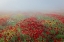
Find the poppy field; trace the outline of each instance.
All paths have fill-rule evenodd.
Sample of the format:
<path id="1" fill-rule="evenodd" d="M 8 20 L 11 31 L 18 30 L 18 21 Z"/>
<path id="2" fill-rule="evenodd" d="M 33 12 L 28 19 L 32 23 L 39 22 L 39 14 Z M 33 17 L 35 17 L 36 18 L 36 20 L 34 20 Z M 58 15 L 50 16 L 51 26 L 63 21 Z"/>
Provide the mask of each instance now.
<path id="1" fill-rule="evenodd" d="M 64 42 L 64 15 L 56 14 L 45 14 L 43 15 L 29 16 L 19 15 L 15 15 L 11 16 L 7 15 L 9 16 L 1 16 L 0 19 L 0 42 Z"/>

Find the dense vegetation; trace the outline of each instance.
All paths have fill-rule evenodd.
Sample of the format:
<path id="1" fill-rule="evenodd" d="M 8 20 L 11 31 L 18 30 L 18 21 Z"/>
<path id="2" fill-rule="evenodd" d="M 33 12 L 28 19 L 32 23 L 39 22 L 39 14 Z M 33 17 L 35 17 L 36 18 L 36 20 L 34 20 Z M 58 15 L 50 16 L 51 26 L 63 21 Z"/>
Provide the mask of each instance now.
<path id="1" fill-rule="evenodd" d="M 8 16 L 4 17 L 0 17 L 0 42 L 64 42 L 64 16 L 56 14 L 45 14 L 47 15 L 42 15 L 32 16 L 28 16 L 16 15 L 18 16 L 14 15 L 16 16 L 12 16 L 8 17 L 10 16 L 6 17 Z"/>

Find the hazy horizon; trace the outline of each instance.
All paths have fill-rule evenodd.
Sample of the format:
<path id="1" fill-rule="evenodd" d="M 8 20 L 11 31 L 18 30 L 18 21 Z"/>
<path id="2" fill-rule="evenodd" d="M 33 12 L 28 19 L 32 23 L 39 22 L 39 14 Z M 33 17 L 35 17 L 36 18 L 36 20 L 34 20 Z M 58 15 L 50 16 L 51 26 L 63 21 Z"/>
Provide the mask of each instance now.
<path id="1" fill-rule="evenodd" d="M 63 11 L 64 13 L 64 0 L 0 0 L 0 11 L 38 11 L 51 12 L 58 12 Z"/>

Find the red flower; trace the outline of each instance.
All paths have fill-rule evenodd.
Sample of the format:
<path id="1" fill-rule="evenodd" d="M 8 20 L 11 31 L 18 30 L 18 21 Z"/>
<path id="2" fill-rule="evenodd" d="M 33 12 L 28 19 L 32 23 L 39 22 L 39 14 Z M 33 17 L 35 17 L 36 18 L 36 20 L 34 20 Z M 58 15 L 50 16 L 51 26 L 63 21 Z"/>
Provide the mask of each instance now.
<path id="1" fill-rule="evenodd" d="M 31 18 L 26 19 L 20 22 L 20 28 L 22 29 L 21 33 L 22 31 L 22 34 L 30 35 L 32 38 L 36 39 L 41 35 L 44 30 L 43 29 L 44 27 L 39 20 L 38 21 L 35 17 L 31 17 Z"/>
<path id="2" fill-rule="evenodd" d="M 64 23 L 64 16 L 56 14 L 49 14 L 47 15 L 55 18 L 59 20 L 63 23 Z"/>
<path id="3" fill-rule="evenodd" d="M 0 38 L 4 37 L 3 36 L 0 32 Z"/>

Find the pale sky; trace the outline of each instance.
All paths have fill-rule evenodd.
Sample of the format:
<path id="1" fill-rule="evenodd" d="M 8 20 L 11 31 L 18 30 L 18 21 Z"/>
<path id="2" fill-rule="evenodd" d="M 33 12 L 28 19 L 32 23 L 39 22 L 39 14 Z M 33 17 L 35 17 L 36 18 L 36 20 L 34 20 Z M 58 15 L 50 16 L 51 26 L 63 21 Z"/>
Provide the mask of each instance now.
<path id="1" fill-rule="evenodd" d="M 0 11 L 3 10 L 7 11 L 11 10 L 16 11 L 16 10 L 27 11 L 35 11 L 33 10 L 38 11 L 43 11 L 41 10 L 47 11 L 51 11 L 64 10 L 64 0 L 0 0 Z"/>

